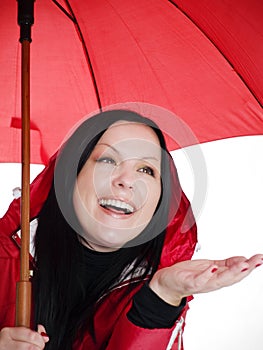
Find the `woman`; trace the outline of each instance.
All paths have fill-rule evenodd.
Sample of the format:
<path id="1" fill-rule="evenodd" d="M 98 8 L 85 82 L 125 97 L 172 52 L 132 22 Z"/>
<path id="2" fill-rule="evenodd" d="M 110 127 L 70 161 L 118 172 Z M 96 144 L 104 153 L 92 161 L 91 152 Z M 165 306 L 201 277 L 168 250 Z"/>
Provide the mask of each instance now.
<path id="1" fill-rule="evenodd" d="M 9 277 L 12 270 L 10 286 L 1 301 L 0 322 L 0 349 L 105 349 L 109 350 L 128 349 L 178 349 L 181 345 L 180 335 L 191 294 L 211 291 L 237 282 L 249 274 L 255 267 L 263 262 L 263 255 L 257 255 L 248 260 L 244 257 L 236 257 L 221 261 L 201 260 L 190 261 L 196 242 L 196 225 L 182 231 L 182 225 L 187 223 L 189 204 L 181 189 L 173 163 L 167 151 L 162 133 L 153 122 L 135 113 L 123 110 L 116 110 L 102 113 L 84 122 L 67 141 L 57 158 L 56 166 L 53 177 L 54 158 L 49 166 L 32 184 L 32 218 L 39 217 L 35 240 L 32 328 L 38 331 L 13 327 L 13 320 L 15 299 L 14 286 L 18 271 L 18 254 L 10 240 L 9 233 L 18 228 L 16 201 L 1 222 L 1 255 L 8 264 Z"/>

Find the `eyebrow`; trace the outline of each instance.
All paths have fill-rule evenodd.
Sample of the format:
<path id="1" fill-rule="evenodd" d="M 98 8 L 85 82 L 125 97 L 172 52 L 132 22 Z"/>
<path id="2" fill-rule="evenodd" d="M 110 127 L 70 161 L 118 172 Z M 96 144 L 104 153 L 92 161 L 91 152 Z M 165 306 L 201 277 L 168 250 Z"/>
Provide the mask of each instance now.
<path id="1" fill-rule="evenodd" d="M 151 159 L 156 161 L 158 162 L 161 160 L 156 158 L 156 157 L 151 156 L 147 156 L 147 157 L 140 158 L 143 160 Z"/>
<path id="2" fill-rule="evenodd" d="M 97 143 L 97 146 L 102 145 L 106 146 L 110 148 L 115 152 L 118 154 L 120 154 L 120 152 L 113 146 L 106 143 Z M 140 158 L 143 160 L 150 160 L 148 159 L 154 160 L 158 162 L 161 160 L 156 158 L 157 157 L 151 156 L 147 156 L 145 157 Z"/>
<path id="3" fill-rule="evenodd" d="M 106 146 L 110 148 L 115 152 L 119 154 L 121 153 L 114 147 L 106 143 L 97 143 L 97 146 L 102 145 Z"/>

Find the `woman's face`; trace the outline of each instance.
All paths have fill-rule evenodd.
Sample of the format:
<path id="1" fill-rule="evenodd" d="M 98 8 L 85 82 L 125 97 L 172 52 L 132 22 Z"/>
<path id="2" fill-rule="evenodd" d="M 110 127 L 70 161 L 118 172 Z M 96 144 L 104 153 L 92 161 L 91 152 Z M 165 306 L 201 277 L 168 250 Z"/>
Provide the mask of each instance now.
<path id="1" fill-rule="evenodd" d="M 124 121 L 120 121 L 113 124 L 101 137 L 78 176 L 73 194 L 73 202 L 75 211 L 83 230 L 83 236 L 90 246 L 99 251 L 110 251 L 120 248 L 127 242 L 139 235 L 152 218 L 158 203 L 161 193 L 161 180 L 160 176 L 161 162 L 161 150 L 158 138 L 154 131 L 149 127 L 143 124 Z"/>

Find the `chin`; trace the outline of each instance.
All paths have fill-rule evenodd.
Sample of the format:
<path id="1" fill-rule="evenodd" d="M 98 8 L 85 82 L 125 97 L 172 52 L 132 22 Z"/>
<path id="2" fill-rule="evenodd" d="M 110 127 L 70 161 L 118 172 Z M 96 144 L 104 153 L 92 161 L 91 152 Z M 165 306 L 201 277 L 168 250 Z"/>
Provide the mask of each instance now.
<path id="1" fill-rule="evenodd" d="M 119 235 L 116 237 L 103 237 L 101 240 L 97 241 L 97 245 L 101 245 L 100 246 L 105 248 L 114 250 L 119 249 L 125 245 L 128 240 L 123 241 L 121 240 L 120 242 L 120 239 Z"/>
<path id="2" fill-rule="evenodd" d="M 100 225 L 95 228 L 94 225 L 92 230 L 86 230 L 85 238 L 90 244 L 98 247 L 101 251 L 112 250 L 116 250 L 121 248 L 131 241 L 135 238 L 138 237 L 145 227 L 146 225 L 141 226 L 136 228 L 136 230 L 128 228 L 115 228 L 104 225 Z"/>

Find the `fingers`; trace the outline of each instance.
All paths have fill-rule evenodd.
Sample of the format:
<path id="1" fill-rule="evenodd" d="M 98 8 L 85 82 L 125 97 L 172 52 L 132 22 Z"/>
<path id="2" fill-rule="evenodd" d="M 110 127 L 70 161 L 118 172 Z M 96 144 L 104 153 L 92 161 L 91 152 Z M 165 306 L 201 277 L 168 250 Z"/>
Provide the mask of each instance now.
<path id="1" fill-rule="evenodd" d="M 263 254 L 257 254 L 248 259 L 244 257 L 233 257 L 225 260 L 225 266 L 221 261 L 220 266 L 216 274 L 216 278 L 217 280 L 214 286 L 218 285 L 218 289 L 227 286 L 229 286 L 238 282 L 239 282 L 249 275 L 255 268 L 261 266 L 263 263 Z"/>
<path id="2" fill-rule="evenodd" d="M 238 280 L 242 280 L 245 277 L 249 275 L 254 269 L 260 267 L 263 263 L 263 255 L 259 254 L 257 255 L 255 255 L 250 258 L 246 260 L 246 267 L 241 270 L 242 274 L 240 275 L 240 279 Z"/>
<path id="3" fill-rule="evenodd" d="M 46 332 L 46 330 L 43 325 L 38 325 L 38 330 L 37 330 L 38 332 L 42 337 L 45 343 L 47 343 L 49 340 L 49 338 Z"/>
<path id="4" fill-rule="evenodd" d="M 214 263 L 220 267 L 221 269 L 224 268 L 228 268 L 234 271 L 239 271 L 240 268 L 243 271 L 249 270 L 251 271 L 256 267 L 260 267 L 263 263 L 263 254 L 257 254 L 248 259 L 246 257 L 242 256 L 231 257 L 227 259 L 214 261 Z"/>
<path id="5" fill-rule="evenodd" d="M 201 293 L 210 291 L 218 288 L 218 286 L 212 285 L 211 284 L 211 280 L 213 279 L 215 275 L 218 270 L 218 265 L 214 264 L 210 264 L 206 269 L 198 274 L 195 278 L 195 287 L 197 291 L 193 293 Z"/>
<path id="6" fill-rule="evenodd" d="M 261 266 L 263 263 L 263 255 L 261 254 L 257 254 L 248 259 L 247 259 L 244 257 L 238 257 L 227 259 L 227 265 L 231 271 L 233 271 L 237 273 L 242 272 L 247 272 L 247 274 L 251 272 L 257 267 Z"/>
<path id="7" fill-rule="evenodd" d="M 224 260 L 219 260 L 211 261 L 208 267 L 198 273 L 194 278 L 194 285 L 195 293 L 202 293 L 211 291 L 235 284 L 243 279 L 248 275 L 256 268 L 263 264 L 263 254 L 257 254 L 248 259 L 240 256 L 236 257 L 232 257 Z"/>
<path id="8" fill-rule="evenodd" d="M 247 259 L 247 263 L 249 264 L 249 268 L 253 269 L 254 268 L 261 266 L 263 263 L 263 256 L 262 254 L 258 254 L 251 257 L 252 258 Z"/>
<path id="9" fill-rule="evenodd" d="M 6 327 L 1 330 L 0 335 L 0 348 L 3 349 L 13 350 L 20 349 L 18 350 L 36 349 L 34 350 L 44 349 L 45 345 L 45 337 L 41 336 L 38 332 L 36 332 L 24 327 Z"/>
<path id="10" fill-rule="evenodd" d="M 247 258 L 243 256 L 235 256 L 226 259 L 220 260 L 216 260 L 215 263 L 221 268 L 231 268 L 231 267 L 243 264 L 242 267 L 243 268 L 247 267 L 247 262 L 246 264 Z"/>

